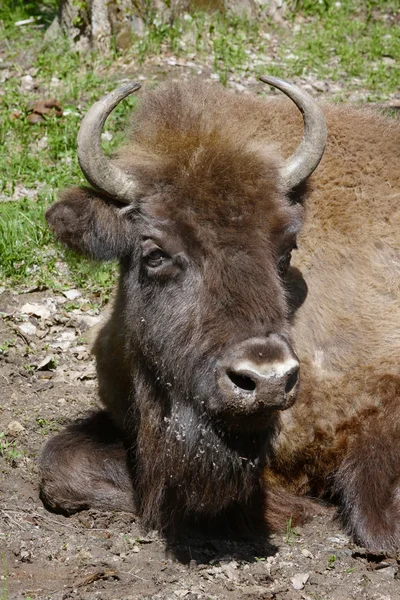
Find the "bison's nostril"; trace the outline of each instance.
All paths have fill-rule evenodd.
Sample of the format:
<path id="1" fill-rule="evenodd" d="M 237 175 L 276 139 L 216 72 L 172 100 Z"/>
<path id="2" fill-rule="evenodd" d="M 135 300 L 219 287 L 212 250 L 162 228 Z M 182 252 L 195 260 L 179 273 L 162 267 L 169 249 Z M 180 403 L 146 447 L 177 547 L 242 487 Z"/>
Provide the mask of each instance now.
<path id="1" fill-rule="evenodd" d="M 286 384 L 285 389 L 285 393 L 287 394 L 293 389 L 296 384 L 298 379 L 299 370 L 298 368 L 292 372 L 288 378 Z"/>
<path id="2" fill-rule="evenodd" d="M 238 374 L 232 371 L 227 371 L 227 375 L 234 385 L 242 390 L 247 391 L 254 391 L 256 388 L 256 382 L 252 379 L 250 377 Z"/>

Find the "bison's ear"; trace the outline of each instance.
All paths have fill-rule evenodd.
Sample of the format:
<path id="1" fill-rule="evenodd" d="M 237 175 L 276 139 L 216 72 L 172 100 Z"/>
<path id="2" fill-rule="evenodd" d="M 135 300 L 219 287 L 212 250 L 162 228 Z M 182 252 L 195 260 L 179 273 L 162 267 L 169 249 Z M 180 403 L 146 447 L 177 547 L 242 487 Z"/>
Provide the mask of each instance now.
<path id="1" fill-rule="evenodd" d="M 111 201 L 102 197 L 92 189 L 74 187 L 62 192 L 59 201 L 49 208 L 46 213 L 47 222 L 59 240 L 70 248 L 96 260 L 109 260 L 127 255 L 132 248 L 134 239 L 133 224 L 123 210 Z"/>

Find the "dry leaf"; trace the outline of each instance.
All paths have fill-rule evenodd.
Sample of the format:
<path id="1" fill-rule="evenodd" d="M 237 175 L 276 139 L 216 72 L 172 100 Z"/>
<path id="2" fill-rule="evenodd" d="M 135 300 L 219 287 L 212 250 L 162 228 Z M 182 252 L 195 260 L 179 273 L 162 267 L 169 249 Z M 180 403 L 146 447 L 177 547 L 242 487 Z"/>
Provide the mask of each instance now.
<path id="1" fill-rule="evenodd" d="M 50 354 L 52 355 L 47 355 L 44 359 L 37 364 L 36 369 L 37 370 L 54 370 L 56 367 L 56 361 L 54 355 Z"/>
<path id="2" fill-rule="evenodd" d="M 113 570 L 101 570 L 89 575 L 76 583 L 76 587 L 83 587 L 91 584 L 98 580 L 105 579 L 111 577 L 115 579 L 119 579 L 117 572 Z"/>
<path id="3" fill-rule="evenodd" d="M 30 113 L 32 114 L 28 114 L 27 119 L 28 122 L 32 124 L 36 124 L 45 121 L 44 116 L 43 118 L 40 114 L 34 113 Z"/>
<path id="4" fill-rule="evenodd" d="M 46 120 L 46 116 L 50 116 L 55 114 L 57 117 L 61 117 L 63 115 L 63 111 L 60 102 L 54 98 L 49 99 L 42 99 L 28 105 L 28 113 L 27 119 L 31 124 L 35 124 Z"/>
<path id="5" fill-rule="evenodd" d="M 19 119 L 22 115 L 22 112 L 18 110 L 13 110 L 9 115 L 9 119 L 12 123 L 15 120 Z"/>

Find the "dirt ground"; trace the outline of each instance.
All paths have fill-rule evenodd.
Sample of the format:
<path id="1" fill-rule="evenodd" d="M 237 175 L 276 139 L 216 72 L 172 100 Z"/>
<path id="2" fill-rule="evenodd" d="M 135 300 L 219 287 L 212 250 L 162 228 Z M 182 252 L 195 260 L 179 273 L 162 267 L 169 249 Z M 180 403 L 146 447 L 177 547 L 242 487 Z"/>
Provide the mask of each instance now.
<path id="1" fill-rule="evenodd" d="M 91 303 L 75 289 L 58 295 L 52 292 L 28 290 L 23 294 L 4 290 L 0 294 L 0 373 L 1 390 L 0 411 L 0 553 L 3 557 L 0 569 L 0 596 L 2 600 L 40 599 L 69 600 L 207 599 L 286 600 L 345 600 L 352 599 L 395 600 L 400 598 L 400 581 L 399 560 L 381 555 L 372 555 L 351 543 L 335 521 L 333 509 L 328 509 L 301 530 L 283 532 L 270 538 L 262 548 L 220 540 L 188 540 L 185 546 L 168 548 L 156 532 L 144 532 L 133 514 L 86 511 L 68 518 L 47 512 L 39 501 L 37 481 L 37 458 L 46 439 L 71 421 L 97 406 L 94 363 L 89 354 L 91 329 L 100 319 Z"/>

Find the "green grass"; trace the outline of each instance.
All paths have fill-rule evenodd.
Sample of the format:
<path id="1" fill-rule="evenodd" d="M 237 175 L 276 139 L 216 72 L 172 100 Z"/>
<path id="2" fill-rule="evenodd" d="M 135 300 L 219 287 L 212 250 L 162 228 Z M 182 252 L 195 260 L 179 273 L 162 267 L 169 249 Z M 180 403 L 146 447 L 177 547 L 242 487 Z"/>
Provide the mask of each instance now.
<path id="1" fill-rule="evenodd" d="M 131 48 L 124 54 L 114 51 L 106 59 L 93 53 L 80 56 L 72 49 L 68 40 L 61 38 L 52 43 L 44 41 L 44 29 L 14 26 L 16 21 L 34 16 L 37 24 L 47 26 L 56 13 L 57 0 L 34 2 L 19 0 L 2 0 L 0 7 L 0 58 L 13 66 L 0 88 L 0 286 L 48 287 L 52 289 L 77 286 L 98 297 L 99 304 L 107 300 L 115 280 L 116 264 L 95 265 L 66 250 L 56 243 L 46 226 L 44 215 L 46 208 L 55 201 L 58 191 L 69 185 L 84 183 L 76 157 L 76 136 L 82 117 L 91 103 L 115 86 L 115 80 L 120 74 L 119 63 L 131 63 L 133 70 L 151 76 L 154 71 L 154 59 L 161 54 L 183 59 L 213 70 L 214 76 L 227 85 L 235 78 L 242 82 L 266 73 L 289 79 L 311 75 L 319 79 L 344 83 L 344 91 L 339 100 L 360 89 L 364 90 L 369 100 L 385 100 L 400 88 L 400 27 L 384 16 L 396 13 L 396 2 L 385 0 L 342 0 L 339 7 L 331 0 L 292 0 L 289 4 L 288 27 L 283 29 L 265 19 L 255 22 L 215 14 L 211 16 L 203 13 L 184 16 L 167 25 L 156 18 L 149 19 L 143 37 L 133 37 Z M 25 118 L 30 101 L 56 96 L 64 108 L 63 118 L 50 117 L 41 125 L 30 125 Z M 104 144 L 105 152 L 111 152 L 118 144 L 127 113 L 136 105 L 137 97 L 131 97 L 120 105 L 107 122 L 106 129 L 113 134 L 112 141 Z M 30 92 L 21 92 L 21 77 L 28 73 L 35 77 L 38 88 Z M 10 114 L 20 110 L 21 118 L 10 120 Z M 179 76 L 179 68 L 171 67 L 173 77 Z M 8 71 L 0 69 L 0 78 Z"/>
<path id="2" fill-rule="evenodd" d="M 32 59 L 27 69 L 32 68 L 39 86 L 38 92 L 21 93 L 21 75 L 17 73 L 5 82 L 0 111 L 0 197 L 4 200 L 0 204 L 0 286 L 6 284 L 59 288 L 75 286 L 86 287 L 89 292 L 107 300 L 114 283 L 116 270 L 115 265 L 94 265 L 57 244 L 46 225 L 44 216 L 46 208 L 56 200 L 58 191 L 72 184 L 80 184 L 85 182 L 78 165 L 76 153 L 76 136 L 83 115 L 87 107 L 101 95 L 113 88 L 113 83 L 98 77 L 93 69 L 97 57 L 88 56 L 85 60 L 70 49 L 67 40 L 61 39 L 55 48 L 43 42 L 37 33 L 30 38 L 24 39 L 25 49 L 32 52 Z M 64 116 L 60 119 L 54 116 L 47 119 L 44 124 L 30 125 L 25 117 L 30 102 L 41 97 L 57 97 L 64 109 Z M 120 130 L 124 114 L 135 104 L 135 99 L 128 99 L 114 113 L 107 124 L 107 129 L 114 133 Z M 21 52 L 19 41 L 14 40 L 9 56 L 16 62 Z M 110 152 L 118 141 L 118 133 L 113 140 L 105 144 L 105 150 Z M 21 118 L 10 121 L 9 116 L 15 111 L 21 111 Z M 57 78 L 56 87 L 52 87 L 52 78 Z M 25 196 L 16 200 L 16 191 Z M 0 44 L 5 33 L 4 29 L 0 33 Z"/>
<path id="3" fill-rule="evenodd" d="M 286 534 L 285 539 L 287 544 L 293 546 L 296 541 L 297 536 L 298 534 L 292 525 L 292 516 L 290 516 L 286 523 Z"/>
<path id="4" fill-rule="evenodd" d="M 297 5 L 304 6 L 306 15 L 313 15 L 314 19 L 309 19 L 298 29 L 294 20 L 295 29 L 290 49 L 290 56 L 287 62 L 287 73 L 292 76 L 299 76 L 312 73 L 323 79 L 330 79 L 334 81 L 346 81 L 346 89 L 368 88 L 370 101 L 385 99 L 390 93 L 398 91 L 400 83 L 400 28 L 383 17 L 388 12 L 399 13 L 399 9 L 395 2 L 375 1 L 358 2 L 349 0 L 342 0 L 339 8 L 332 0 L 325 0 L 321 3 L 304 0 Z"/>
<path id="5" fill-rule="evenodd" d="M 19 460 L 23 457 L 24 453 L 23 451 L 18 449 L 17 445 L 15 440 L 11 442 L 6 439 L 4 432 L 0 432 L 0 457 L 4 458 L 12 467 L 16 467 Z"/>
<path id="6" fill-rule="evenodd" d="M 266 72 L 287 78 L 311 75 L 333 81 L 346 81 L 346 91 L 356 90 L 361 87 L 367 88 L 370 101 L 381 100 L 398 90 L 400 83 L 400 27 L 384 17 L 387 13 L 398 14 L 400 9 L 393 0 L 342 0 L 339 7 L 334 0 L 293 0 L 289 2 L 288 29 L 282 29 L 264 19 L 254 23 L 237 17 L 227 18 L 218 14 L 209 17 L 203 14 L 187 15 L 185 19 L 176 20 L 170 26 L 155 19 L 146 30 L 144 37 L 134 40 L 130 55 L 139 57 L 141 63 L 164 51 L 172 52 L 176 57 L 186 56 L 199 58 L 209 56 L 213 58 L 213 69 L 223 83 L 227 82 L 229 74 L 258 75 Z M 279 45 L 275 45 L 272 38 L 279 32 Z"/>

